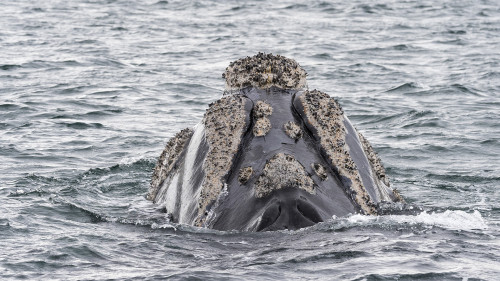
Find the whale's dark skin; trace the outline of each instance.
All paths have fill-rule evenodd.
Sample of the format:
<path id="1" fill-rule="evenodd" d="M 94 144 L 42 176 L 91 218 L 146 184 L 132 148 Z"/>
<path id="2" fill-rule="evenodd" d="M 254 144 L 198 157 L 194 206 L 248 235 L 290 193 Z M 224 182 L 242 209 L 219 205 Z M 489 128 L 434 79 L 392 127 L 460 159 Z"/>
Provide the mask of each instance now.
<path id="1" fill-rule="evenodd" d="M 309 226 L 329 219 L 335 216 L 340 217 L 356 213 L 375 215 L 382 212 L 376 206 L 392 202 L 405 202 L 396 190 L 391 189 L 380 161 L 366 139 L 351 124 L 336 101 L 324 93 L 300 88 L 289 88 L 277 86 L 263 87 L 259 85 L 248 86 L 234 90 L 210 106 L 201 123 L 192 130 L 185 129 L 169 141 L 155 169 L 148 199 L 165 207 L 173 222 L 202 226 L 219 230 L 261 231 L 286 229 L 293 230 Z M 283 57 L 258 57 L 258 59 L 283 59 Z"/>

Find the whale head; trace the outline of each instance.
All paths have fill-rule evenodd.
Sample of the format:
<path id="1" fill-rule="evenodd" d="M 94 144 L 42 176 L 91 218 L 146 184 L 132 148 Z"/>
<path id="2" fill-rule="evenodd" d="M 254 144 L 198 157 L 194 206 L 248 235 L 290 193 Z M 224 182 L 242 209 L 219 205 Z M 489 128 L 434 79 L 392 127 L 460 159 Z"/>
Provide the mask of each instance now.
<path id="1" fill-rule="evenodd" d="M 386 201 L 395 202 L 403 200 L 396 191 L 391 189 L 380 160 L 369 143 L 353 126 L 336 100 L 325 93 L 316 90 L 308 91 L 305 70 L 294 60 L 278 55 L 261 53 L 234 61 L 225 69 L 226 90 L 222 98 L 209 105 L 201 123 L 192 130 L 184 130 L 169 141 L 156 166 L 148 198 L 156 203 L 163 204 L 174 222 L 203 226 L 220 230 L 264 231 L 285 229 L 294 230 L 327 220 L 335 216 L 339 217 L 354 213 L 377 215 L 377 203 Z"/>

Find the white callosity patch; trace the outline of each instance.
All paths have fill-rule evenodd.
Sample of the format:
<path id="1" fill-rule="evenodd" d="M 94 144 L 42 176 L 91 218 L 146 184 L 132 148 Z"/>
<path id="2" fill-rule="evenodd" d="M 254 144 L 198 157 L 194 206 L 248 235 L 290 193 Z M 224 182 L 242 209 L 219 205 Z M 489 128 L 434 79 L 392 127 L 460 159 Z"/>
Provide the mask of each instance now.
<path id="1" fill-rule="evenodd" d="M 154 169 L 149 191 L 147 195 L 147 200 L 155 200 L 155 198 L 162 182 L 166 179 L 168 175 L 172 170 L 175 163 L 183 150 L 185 145 L 187 141 L 193 134 L 193 130 L 186 128 L 179 132 L 174 137 L 169 140 L 158 161 Z"/>
<path id="2" fill-rule="evenodd" d="M 358 136 L 360 140 L 363 147 L 363 149 L 376 175 L 386 186 L 390 186 L 389 180 L 387 176 L 386 175 L 385 169 L 382 164 L 380 159 L 376 153 L 373 149 L 371 145 L 365 137 L 359 132 L 358 131 Z"/>
<path id="3" fill-rule="evenodd" d="M 244 184 L 250 179 L 253 174 L 253 168 L 249 166 L 250 167 L 247 167 L 240 169 L 238 177 L 238 181 L 242 184 Z"/>
<path id="4" fill-rule="evenodd" d="M 232 91 L 251 86 L 264 89 L 274 86 L 285 89 L 306 89 L 306 71 L 294 60 L 278 55 L 260 53 L 251 57 L 247 57 L 230 63 L 222 77 L 226 79 L 226 87 L 228 91 Z"/>
<path id="5" fill-rule="evenodd" d="M 254 136 L 259 137 L 265 136 L 270 130 L 271 128 L 271 124 L 269 119 L 265 117 L 264 117 L 256 120 L 253 128 L 253 132 Z"/>
<path id="6" fill-rule="evenodd" d="M 335 167 L 340 175 L 349 179 L 351 183 L 349 187 L 354 196 L 354 200 L 358 203 L 365 214 L 376 214 L 376 210 L 373 203 L 362 182 L 358 169 L 351 156 L 345 139 L 346 135 L 343 112 L 337 101 L 326 94 L 316 90 L 311 91 L 307 91 L 302 95 L 299 98 L 304 110 L 307 120 L 311 126 L 315 128 L 320 139 L 320 144 L 327 155 L 332 166 Z"/>
<path id="7" fill-rule="evenodd" d="M 271 123 L 269 119 L 270 118 L 266 118 L 271 115 L 273 111 L 272 106 L 262 101 L 257 101 L 254 107 L 253 112 L 253 116 L 255 121 L 253 129 L 252 129 L 254 136 L 258 137 L 265 136 L 271 129 Z"/>
<path id="8" fill-rule="evenodd" d="M 273 110 L 272 106 L 265 102 L 260 100 L 256 102 L 254 109 L 254 117 L 256 118 L 260 118 L 272 115 L 273 111 Z"/>
<path id="9" fill-rule="evenodd" d="M 304 168 L 293 156 L 282 153 L 278 153 L 271 158 L 266 164 L 261 174 L 255 184 L 255 195 L 258 199 L 264 197 L 273 191 L 287 187 L 294 187 L 303 189 L 312 194 L 315 194 L 314 183 L 310 176 L 307 173 Z"/>
<path id="10" fill-rule="evenodd" d="M 224 97 L 210 105 L 205 114 L 203 121 L 205 128 L 205 135 L 208 146 L 208 150 L 206 158 L 204 162 L 204 174 L 203 186 L 200 194 L 198 216 L 196 223 L 199 226 L 203 225 L 207 211 L 207 207 L 213 203 L 219 196 L 224 186 L 224 176 L 226 176 L 232 165 L 234 156 L 237 154 L 241 139 L 246 129 L 246 118 L 247 114 L 245 110 L 246 99 L 240 95 L 233 95 Z"/>
<path id="11" fill-rule="evenodd" d="M 358 136 L 362 145 L 364 151 L 371 166 L 373 172 L 376 176 L 378 180 L 376 184 L 378 188 L 377 192 L 379 196 L 382 200 L 390 201 L 390 197 L 389 193 L 392 193 L 394 195 L 395 201 L 401 202 L 405 202 L 405 201 L 396 189 L 392 190 L 391 191 L 389 179 L 382 164 L 380 159 L 367 139 L 358 131 Z"/>
<path id="12" fill-rule="evenodd" d="M 318 177 L 320 177 L 321 180 L 326 180 L 327 178 L 327 173 L 326 168 L 322 165 L 318 163 L 314 163 L 310 165 Z"/>
<path id="13" fill-rule="evenodd" d="M 298 124 L 294 122 L 290 121 L 286 123 L 285 123 L 283 127 L 286 134 L 291 138 L 297 140 L 301 138 L 303 134 L 302 130 Z"/>

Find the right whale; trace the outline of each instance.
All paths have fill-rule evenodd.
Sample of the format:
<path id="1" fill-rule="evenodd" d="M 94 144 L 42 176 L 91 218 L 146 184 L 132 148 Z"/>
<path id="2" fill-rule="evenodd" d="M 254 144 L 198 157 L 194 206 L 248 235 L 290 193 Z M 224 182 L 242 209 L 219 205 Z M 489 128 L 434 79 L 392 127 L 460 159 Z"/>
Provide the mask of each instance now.
<path id="1" fill-rule="evenodd" d="M 353 126 L 336 100 L 325 93 L 316 90 L 308 91 L 306 83 L 306 73 L 294 60 L 278 55 L 260 53 L 252 57 L 248 57 L 232 62 L 223 75 L 226 81 L 226 90 L 223 97 L 209 106 L 202 121 L 193 129 L 184 129 L 168 142 L 156 165 L 147 198 L 165 208 L 173 222 L 224 230 L 259 231 L 303 228 L 332 218 L 357 213 L 369 215 L 380 215 L 382 205 L 392 202 L 405 202 L 395 189 L 390 188 L 389 180 L 379 158 L 369 143 Z"/>

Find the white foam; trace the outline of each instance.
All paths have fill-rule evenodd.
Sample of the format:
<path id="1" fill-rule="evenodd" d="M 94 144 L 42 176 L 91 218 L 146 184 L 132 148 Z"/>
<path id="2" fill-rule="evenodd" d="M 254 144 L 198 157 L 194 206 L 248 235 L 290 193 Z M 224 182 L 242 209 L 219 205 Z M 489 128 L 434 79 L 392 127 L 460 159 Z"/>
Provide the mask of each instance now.
<path id="1" fill-rule="evenodd" d="M 348 223 L 364 225 L 367 224 L 395 224 L 393 223 L 402 224 L 407 224 L 414 225 L 421 224 L 440 227 L 453 230 L 463 230 L 486 229 L 489 227 L 477 209 L 474 212 L 470 213 L 458 210 L 454 211 L 447 210 L 439 214 L 435 212 L 430 213 L 424 212 L 417 215 L 398 215 L 376 216 L 369 216 L 357 214 L 347 218 Z"/>
<path id="2" fill-rule="evenodd" d="M 173 225 L 169 223 L 162 224 L 154 223 L 151 225 L 152 230 L 153 229 L 170 229 L 177 230 L 177 228 Z"/>
<path id="3" fill-rule="evenodd" d="M 141 160 L 146 158 L 146 156 L 144 155 L 136 155 L 138 156 L 134 156 L 124 157 L 120 159 L 119 164 L 121 166 L 126 166 L 131 165 Z"/>

